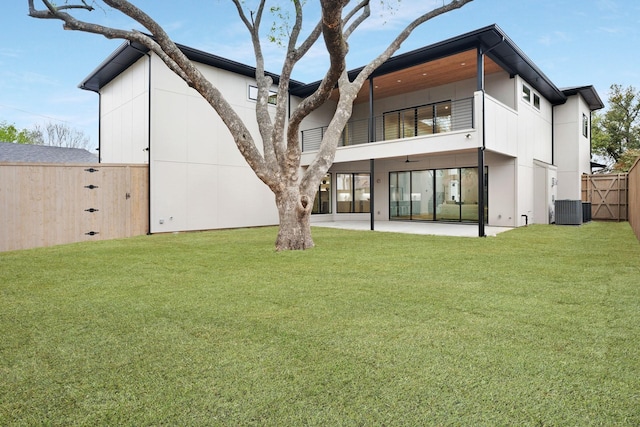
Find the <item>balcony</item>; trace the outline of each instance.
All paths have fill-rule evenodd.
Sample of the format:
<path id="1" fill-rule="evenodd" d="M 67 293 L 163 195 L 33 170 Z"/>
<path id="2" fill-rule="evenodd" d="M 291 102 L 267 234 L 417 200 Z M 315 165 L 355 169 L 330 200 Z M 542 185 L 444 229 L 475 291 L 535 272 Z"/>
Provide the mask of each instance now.
<path id="1" fill-rule="evenodd" d="M 385 141 L 444 133 L 465 129 L 475 128 L 474 119 L 474 97 L 457 100 L 440 102 L 399 110 L 388 112 L 370 119 L 353 120 L 347 123 L 340 139 L 338 146 L 348 146 L 364 144 L 371 142 Z M 305 152 L 318 150 L 327 127 L 325 126 L 302 131 L 302 151 Z M 370 134 L 373 129 L 373 138 Z"/>

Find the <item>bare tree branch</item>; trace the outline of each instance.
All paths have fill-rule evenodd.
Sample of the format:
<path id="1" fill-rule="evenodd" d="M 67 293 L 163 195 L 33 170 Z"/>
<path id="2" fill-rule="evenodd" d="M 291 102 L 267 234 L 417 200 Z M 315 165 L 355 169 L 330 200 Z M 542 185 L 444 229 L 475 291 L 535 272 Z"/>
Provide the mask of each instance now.
<path id="1" fill-rule="evenodd" d="M 121 0 L 104 0 L 105 4 L 121 12 L 134 20 L 150 31 L 153 38 L 134 30 L 129 31 L 111 28 L 78 20 L 71 15 L 57 9 L 47 0 L 41 0 L 48 10 L 37 11 L 33 6 L 33 0 L 29 0 L 30 16 L 37 18 L 56 19 L 63 21 L 65 29 L 81 31 L 103 35 L 108 38 L 119 38 L 141 43 L 158 55 L 163 62 L 189 85 L 198 91 L 216 111 L 231 133 L 238 148 L 257 175 L 262 180 L 270 187 L 277 184 L 271 177 L 269 170 L 262 155 L 257 149 L 250 132 L 242 120 L 216 87 L 211 82 L 207 80 L 197 68 L 174 43 L 160 25 L 141 10 L 127 1 Z"/>
<path id="2" fill-rule="evenodd" d="M 303 0 L 292 0 L 296 18 L 291 26 L 282 24 L 288 30 L 285 57 L 279 77 L 275 112 L 268 102 L 274 79 L 265 71 L 265 61 L 260 35 L 267 0 L 259 0 L 257 9 L 248 15 L 243 8 L 244 0 L 232 0 L 241 20 L 249 31 L 256 59 L 255 77 L 258 88 L 258 96 L 255 113 L 262 144 L 262 153 L 247 126 L 215 85 L 210 82 L 197 67 L 171 39 L 163 28 L 146 13 L 127 0 L 103 0 L 104 4 L 130 18 L 149 32 L 112 28 L 77 19 L 71 14 L 76 11 L 92 11 L 98 2 L 89 3 L 85 0 L 69 0 L 59 7 L 50 0 L 40 0 L 41 10 L 36 9 L 34 0 L 27 0 L 30 16 L 41 19 L 56 19 L 62 21 L 64 29 L 99 34 L 108 38 L 118 38 L 140 43 L 166 64 L 168 68 L 201 94 L 217 113 L 233 137 L 235 144 L 253 171 L 274 193 L 280 217 L 280 228 L 276 242 L 277 249 L 302 249 L 314 246 L 310 234 L 310 212 L 319 182 L 333 162 L 340 137 L 351 115 L 355 98 L 369 76 L 397 50 L 415 28 L 434 17 L 463 6 L 473 0 L 454 0 L 418 17 L 406 26 L 381 54 L 363 68 L 352 82 L 346 70 L 347 40 L 371 15 L 370 0 L 357 0 L 352 8 L 344 13 L 351 0 L 318 0 L 321 8 L 321 18 L 302 42 L 298 44 L 303 22 Z M 319 39 L 321 34 L 329 57 L 329 65 L 322 80 L 314 92 L 300 102 L 293 112 L 288 112 L 291 77 L 294 67 Z M 300 175 L 301 167 L 300 124 L 304 118 L 324 104 L 334 90 L 340 91 L 337 106 L 317 153 L 308 168 Z"/>
<path id="3" fill-rule="evenodd" d="M 370 15 L 370 0 L 363 0 L 357 5 L 345 16 L 344 20 L 345 24 L 351 20 L 352 18 L 358 11 L 363 10 L 363 13 L 353 22 L 349 26 L 344 33 L 345 39 L 348 39 L 352 33 L 356 30 L 359 25 L 367 19 Z"/>

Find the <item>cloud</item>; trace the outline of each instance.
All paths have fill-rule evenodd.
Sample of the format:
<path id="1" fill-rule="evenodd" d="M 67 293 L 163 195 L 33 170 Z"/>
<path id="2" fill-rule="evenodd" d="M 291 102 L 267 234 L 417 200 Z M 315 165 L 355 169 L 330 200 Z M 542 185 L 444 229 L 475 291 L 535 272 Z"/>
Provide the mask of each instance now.
<path id="1" fill-rule="evenodd" d="M 4 47 L 0 47 L 0 56 L 5 57 L 14 58 L 18 58 L 21 56 L 22 52 L 21 50 L 17 49 L 8 48 Z"/>
<path id="2" fill-rule="evenodd" d="M 602 32 L 610 34 L 619 34 L 624 32 L 624 29 L 619 27 L 598 27 L 597 30 L 598 32 Z"/>
<path id="3" fill-rule="evenodd" d="M 566 33 L 559 31 L 555 31 L 553 32 L 542 36 L 537 39 L 539 43 L 545 46 L 549 46 L 554 45 L 559 43 L 563 43 L 570 42 L 572 38 Z"/>

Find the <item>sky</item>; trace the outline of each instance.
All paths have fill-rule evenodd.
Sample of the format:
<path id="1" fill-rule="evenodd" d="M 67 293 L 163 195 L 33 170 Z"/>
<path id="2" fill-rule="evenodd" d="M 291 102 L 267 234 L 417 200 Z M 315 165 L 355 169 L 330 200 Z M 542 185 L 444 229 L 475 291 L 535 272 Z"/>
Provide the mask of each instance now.
<path id="1" fill-rule="evenodd" d="M 606 105 L 611 84 L 640 88 L 640 0 L 475 0 L 468 5 L 427 22 L 413 32 L 397 53 L 402 53 L 496 23 L 520 49 L 560 88 L 572 86 L 593 85 Z M 101 64 L 122 42 L 91 34 L 63 30 L 59 21 L 28 18 L 28 0 L 4 0 L 0 23 L 0 121 L 26 128 L 51 122 L 66 124 L 85 133 L 91 140 L 90 149 L 98 146 L 98 95 L 78 88 L 79 83 Z M 253 54 L 248 34 L 230 0 L 183 0 L 179 2 L 151 0 L 133 1 L 161 25 L 176 42 L 249 65 L 254 65 Z M 419 13 L 440 4 L 444 0 L 389 0 L 383 10 L 379 1 L 373 1 L 372 15 L 351 38 L 347 68 L 352 69 L 362 66 L 379 54 L 406 24 Z M 303 82 L 313 82 L 321 78 L 328 62 L 320 44 L 314 47 L 296 69 L 292 77 Z M 105 25 L 127 29 L 140 27 L 114 11 L 103 8 L 79 14 L 80 18 Z M 279 46 L 265 42 L 266 69 L 277 74 L 283 51 Z M 311 28 L 318 20 L 317 0 L 307 0 L 305 7 L 306 28 Z M 246 0 L 248 6 L 256 1 Z"/>

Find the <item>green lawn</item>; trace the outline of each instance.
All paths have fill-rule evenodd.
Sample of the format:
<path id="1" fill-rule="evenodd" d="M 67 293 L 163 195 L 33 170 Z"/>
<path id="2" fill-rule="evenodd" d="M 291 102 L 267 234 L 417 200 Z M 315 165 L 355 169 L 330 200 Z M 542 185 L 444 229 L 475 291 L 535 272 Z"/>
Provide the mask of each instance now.
<path id="1" fill-rule="evenodd" d="M 316 249 L 304 252 L 274 252 L 275 228 L 145 236 L 132 239 L 70 245 L 0 254 L 0 425 L 228 425 L 409 426 L 426 425 L 611 426 L 640 426 L 640 245 L 627 223 L 591 223 L 580 226 L 529 226 L 484 239 L 408 235 L 315 228 Z"/>

